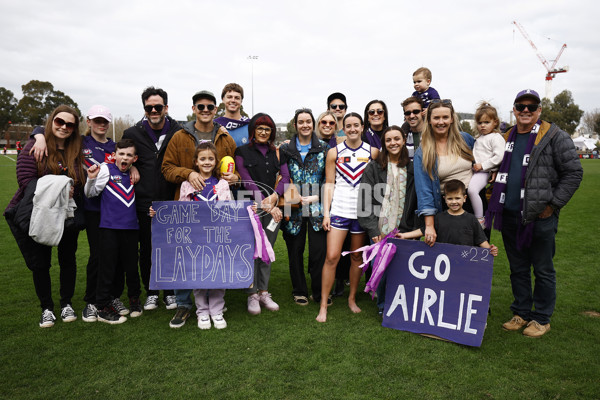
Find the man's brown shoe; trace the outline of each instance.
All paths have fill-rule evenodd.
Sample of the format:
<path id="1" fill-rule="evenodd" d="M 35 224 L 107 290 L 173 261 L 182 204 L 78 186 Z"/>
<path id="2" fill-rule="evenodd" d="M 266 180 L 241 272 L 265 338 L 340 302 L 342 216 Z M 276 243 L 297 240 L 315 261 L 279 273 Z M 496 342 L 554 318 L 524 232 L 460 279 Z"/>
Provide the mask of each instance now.
<path id="1" fill-rule="evenodd" d="M 541 324 L 534 320 L 531 320 L 527 325 L 523 332 L 523 335 L 530 337 L 540 337 L 542 336 L 550 330 L 550 324 L 541 325 Z"/>
<path id="2" fill-rule="evenodd" d="M 502 325 L 503 329 L 507 330 L 508 331 L 516 331 L 520 329 L 527 324 L 527 321 L 526 321 L 519 316 L 515 314 L 511 320 L 506 322 Z"/>

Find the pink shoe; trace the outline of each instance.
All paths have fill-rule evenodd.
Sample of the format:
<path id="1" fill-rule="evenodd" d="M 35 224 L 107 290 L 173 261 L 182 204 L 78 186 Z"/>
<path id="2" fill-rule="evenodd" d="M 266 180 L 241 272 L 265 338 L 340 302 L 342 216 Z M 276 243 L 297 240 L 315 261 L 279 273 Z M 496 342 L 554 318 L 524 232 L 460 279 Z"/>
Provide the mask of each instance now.
<path id="1" fill-rule="evenodd" d="M 267 292 L 263 292 L 259 295 L 259 299 L 260 305 L 270 311 L 278 311 L 280 306 L 271 299 L 271 294 Z"/>
<path id="2" fill-rule="evenodd" d="M 248 298 L 248 312 L 253 315 L 261 314 L 261 310 L 259 300 L 259 295 L 257 293 L 250 295 Z"/>

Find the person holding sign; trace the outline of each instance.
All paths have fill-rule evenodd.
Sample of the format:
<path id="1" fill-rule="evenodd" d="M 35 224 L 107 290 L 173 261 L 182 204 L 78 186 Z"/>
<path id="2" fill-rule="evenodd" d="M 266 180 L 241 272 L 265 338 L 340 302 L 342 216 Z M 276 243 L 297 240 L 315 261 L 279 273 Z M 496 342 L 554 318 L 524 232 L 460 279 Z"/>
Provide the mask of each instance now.
<path id="1" fill-rule="evenodd" d="M 568 134 L 553 124 L 540 120 L 541 110 L 541 101 L 537 92 L 530 89 L 519 91 L 514 101 L 513 110 L 518 124 L 504 134 L 507 143 L 503 160 L 500 165 L 486 217 L 486 224 L 501 231 L 511 271 L 510 277 L 514 299 L 510 307 L 513 318 L 502 325 L 505 330 L 518 331 L 526 325 L 523 334 L 530 337 L 541 337 L 550 330 L 550 320 L 556 303 L 556 274 L 553 264 L 557 228 L 560 209 L 566 205 L 577 189 L 582 179 L 583 171 L 572 140 Z M 535 284 L 532 291 L 531 272 L 532 267 L 535 278 Z"/>
<path id="2" fill-rule="evenodd" d="M 425 224 L 425 242 L 429 245 L 434 245 L 437 235 L 434 225 L 434 216 L 443 211 L 442 198 L 445 182 L 454 179 L 460 180 L 467 186 L 472 176 L 472 164 L 474 160 L 472 150 L 475 139 L 467 133 L 460 132 L 456 115 L 453 108 L 451 100 L 447 99 L 442 100 L 434 99 L 429 106 L 426 116 L 427 123 L 421 137 L 421 146 L 415 151 L 414 164 L 415 183 L 418 201 L 418 216 L 424 216 Z"/>
<path id="3" fill-rule="evenodd" d="M 238 200 L 248 195 L 255 201 L 258 214 L 268 240 L 273 245 L 276 240 L 282 218 L 282 212 L 277 206 L 278 199 L 284 192 L 285 184 L 289 183 L 289 174 L 287 164 L 280 162 L 277 150 L 273 144 L 276 136 L 276 127 L 274 121 L 268 114 L 258 113 L 251 120 L 249 124 L 249 143 L 236 149 L 235 154 L 236 167 L 242 179 L 242 185 L 247 193 L 238 192 Z M 253 315 L 260 314 L 261 306 L 270 311 L 279 311 L 279 305 L 273 301 L 268 290 L 271 266 L 257 257 L 254 261 L 254 283 L 248 290 L 248 312 Z M 277 174 L 282 175 L 278 184 L 277 180 Z"/>
<path id="4" fill-rule="evenodd" d="M 309 301 L 307 285 L 304 270 L 304 251 L 307 234 L 309 246 L 309 259 L 308 270 L 311 277 L 311 287 L 312 297 L 315 302 L 321 302 L 321 273 L 326 251 L 326 234 L 322 227 L 322 207 L 320 201 L 320 190 L 325 179 L 325 164 L 328 145 L 320 140 L 314 131 L 314 118 L 310 109 L 300 109 L 295 112 L 294 123 L 297 133 L 291 140 L 280 147 L 280 151 L 282 162 L 286 162 L 289 170 L 292 183 L 299 189 L 301 197 L 301 207 L 291 211 L 290 215 L 282 225 L 283 234 L 288 250 L 289 266 L 293 289 L 292 295 L 296 304 L 301 305 L 307 305 Z M 333 119 L 332 115 L 328 116 Z M 331 130 L 332 134 L 334 125 Z"/>
<path id="5" fill-rule="evenodd" d="M 413 164 L 410 160 L 408 150 L 406 146 L 406 135 L 402 132 L 400 127 L 394 125 L 384 130 L 381 138 L 382 148 L 376 160 L 371 161 L 367 166 L 363 174 L 359 188 L 358 207 L 358 222 L 375 244 L 397 227 L 401 232 L 412 231 L 416 225 L 415 213 L 417 202 L 414 184 Z M 377 303 L 380 316 L 383 312 L 385 297 L 385 276 L 384 274 L 377 289 Z"/>
<path id="6" fill-rule="evenodd" d="M 358 114 L 353 112 L 346 115 L 343 120 L 343 125 L 346 139 L 328 152 L 326 162 L 326 182 L 324 192 L 324 212 L 323 227 L 327 233 L 327 251 L 322 273 L 322 289 L 320 310 L 316 320 L 320 322 L 326 322 L 327 316 L 328 298 L 334 281 L 337 263 L 340 258 L 343 243 L 349 231 L 351 235 L 351 251 L 359 249 L 366 242 L 366 234 L 359 224 L 357 218 L 357 204 L 360 180 L 363 173 L 370 160 L 375 159 L 380 152 L 361 140 L 364 127 L 362 117 Z M 351 253 L 350 284 L 350 291 L 348 301 L 348 305 L 353 313 L 358 313 L 362 310 L 357 306 L 355 299 L 362 270 L 359 268 L 362 258 L 362 253 Z"/>

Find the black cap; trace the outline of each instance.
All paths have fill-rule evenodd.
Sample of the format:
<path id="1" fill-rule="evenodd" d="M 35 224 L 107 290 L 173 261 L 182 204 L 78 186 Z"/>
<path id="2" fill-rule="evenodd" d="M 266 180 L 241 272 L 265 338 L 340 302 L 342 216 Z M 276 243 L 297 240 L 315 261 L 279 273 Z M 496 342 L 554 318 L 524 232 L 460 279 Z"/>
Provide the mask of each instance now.
<path id="1" fill-rule="evenodd" d="M 192 98 L 194 104 L 200 99 L 208 99 L 212 101 L 216 105 L 217 103 L 216 98 L 212 92 L 206 90 L 202 90 L 202 91 L 197 92 Z"/>
<path id="2" fill-rule="evenodd" d="M 345 105 L 347 105 L 347 103 L 345 95 L 339 92 L 335 92 L 330 95 L 329 96 L 327 99 L 327 106 L 329 109 L 329 106 L 334 99 L 338 99 L 342 100 Z"/>

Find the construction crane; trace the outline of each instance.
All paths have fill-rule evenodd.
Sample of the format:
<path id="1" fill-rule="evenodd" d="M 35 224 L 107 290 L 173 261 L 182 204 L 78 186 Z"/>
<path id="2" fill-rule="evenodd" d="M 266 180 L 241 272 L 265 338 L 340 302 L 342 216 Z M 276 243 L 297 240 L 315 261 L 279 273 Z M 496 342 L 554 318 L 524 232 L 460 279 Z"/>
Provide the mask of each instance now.
<path id="1" fill-rule="evenodd" d="M 563 44 L 557 56 L 553 61 L 551 65 L 541 53 L 531 39 L 527 33 L 522 25 L 516 21 L 511 22 L 517 27 L 523 36 L 529 43 L 536 53 L 537 56 L 547 71 L 545 78 L 546 83 L 545 88 L 545 97 L 549 99 L 551 98 L 552 85 L 552 81 L 556 74 L 568 72 L 569 68 L 570 67 L 566 66 L 561 68 L 556 68 L 557 63 L 567 45 Z"/>

